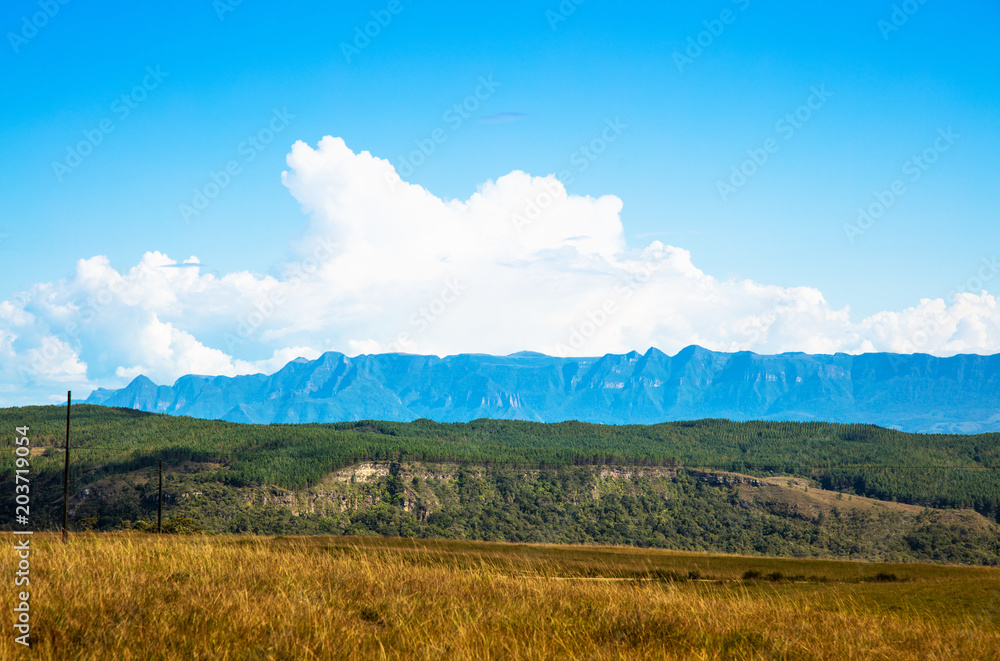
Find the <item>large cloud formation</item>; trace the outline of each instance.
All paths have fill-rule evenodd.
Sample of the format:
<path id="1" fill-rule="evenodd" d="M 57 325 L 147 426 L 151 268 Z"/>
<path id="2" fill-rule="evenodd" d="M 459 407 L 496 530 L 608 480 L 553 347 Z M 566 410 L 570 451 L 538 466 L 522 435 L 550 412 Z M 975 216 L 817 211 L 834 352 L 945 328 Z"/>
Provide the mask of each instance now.
<path id="1" fill-rule="evenodd" d="M 350 150 L 340 138 L 325 137 L 315 149 L 299 141 L 292 148 L 282 180 L 311 219 L 308 232 L 293 244 L 294 259 L 275 268 L 276 275 L 204 273 L 194 256 L 180 263 L 158 252 L 149 252 L 128 272 L 117 272 L 102 255 L 78 261 L 74 274 L 55 283 L 38 283 L 0 306 L 0 404 L 46 402 L 70 386 L 85 393 L 97 385 L 117 388 L 141 372 L 162 383 L 188 373 L 231 375 L 274 371 L 297 356 L 312 358 L 329 349 L 352 354 L 397 351 L 443 355 L 464 352 L 508 353 L 525 349 L 560 355 L 596 355 L 657 347 L 670 353 L 692 343 L 723 351 L 850 353 L 873 351 L 924 352 L 940 355 L 1000 352 L 1000 314 L 995 297 L 982 290 L 956 293 L 950 300 L 926 299 L 914 307 L 851 321 L 849 309 L 832 309 L 815 288 L 769 286 L 746 280 L 719 280 L 694 267 L 686 250 L 654 242 L 639 250 L 625 245 L 619 198 L 570 195 L 555 176 L 533 177 L 519 170 L 484 184 L 466 200 L 445 200 L 401 179 L 388 161 Z"/>

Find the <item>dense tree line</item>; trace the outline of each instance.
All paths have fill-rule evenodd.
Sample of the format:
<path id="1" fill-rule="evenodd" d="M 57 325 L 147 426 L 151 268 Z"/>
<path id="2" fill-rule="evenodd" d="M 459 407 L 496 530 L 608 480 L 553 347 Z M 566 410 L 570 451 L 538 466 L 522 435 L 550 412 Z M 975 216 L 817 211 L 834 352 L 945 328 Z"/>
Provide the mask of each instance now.
<path id="1" fill-rule="evenodd" d="M 231 487 L 214 481 L 206 472 L 169 473 L 165 488 L 165 520 L 170 526 L 221 533 L 379 535 L 520 542 L 613 544 L 768 556 L 850 558 L 877 561 L 932 561 L 993 565 L 1000 559 L 1000 533 L 996 527 L 982 527 L 932 510 L 916 516 L 887 508 L 851 507 L 834 508 L 816 513 L 790 506 L 786 501 L 744 497 L 736 487 L 707 485 L 696 473 L 680 469 L 616 477 L 600 477 L 600 468 L 577 466 L 527 470 L 503 466 L 453 466 L 428 478 L 425 465 L 389 462 L 387 474 L 376 479 L 340 482 L 297 492 L 271 487 Z M 146 531 L 155 527 L 156 503 L 155 471 L 143 471 L 114 492 L 86 499 L 74 512 L 74 523 L 106 530 L 128 527 Z"/>
<path id="2" fill-rule="evenodd" d="M 248 425 L 152 414 L 134 410 L 78 405 L 74 409 L 71 479 L 76 490 L 109 475 L 125 474 L 155 466 L 161 460 L 172 467 L 193 461 L 208 467 L 207 480 L 233 487 L 272 485 L 288 489 L 304 489 L 332 471 L 362 461 L 433 461 L 485 466 L 553 468 L 592 465 L 680 466 L 708 468 L 758 475 L 790 475 L 815 479 L 830 489 L 887 500 L 943 508 L 972 508 L 996 520 L 1000 515 L 1000 434 L 959 435 L 909 434 L 870 425 L 716 420 L 615 426 L 568 422 L 552 424 L 491 420 L 445 424 L 422 419 L 408 423 L 370 421 L 330 424 L 284 425 Z M 58 500 L 55 489 L 61 482 L 65 408 L 55 406 L 0 409 L 0 428 L 7 430 L 7 447 L 12 448 L 16 428 L 28 425 L 33 452 L 31 469 L 36 488 L 50 492 L 42 502 Z M 0 484 L 12 494 L 14 453 L 9 451 L 0 456 Z M 9 512 L 0 517 L 0 526 L 9 524 Z"/>

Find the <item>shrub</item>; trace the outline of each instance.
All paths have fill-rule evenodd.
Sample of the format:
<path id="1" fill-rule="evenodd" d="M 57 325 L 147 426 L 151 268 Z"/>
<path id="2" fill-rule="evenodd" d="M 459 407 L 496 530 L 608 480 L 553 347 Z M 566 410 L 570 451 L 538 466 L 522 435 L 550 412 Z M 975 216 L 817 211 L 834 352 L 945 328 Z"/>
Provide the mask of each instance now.
<path id="1" fill-rule="evenodd" d="M 901 580 L 896 574 L 887 572 L 878 572 L 875 576 L 867 579 L 874 582 L 898 582 Z"/>

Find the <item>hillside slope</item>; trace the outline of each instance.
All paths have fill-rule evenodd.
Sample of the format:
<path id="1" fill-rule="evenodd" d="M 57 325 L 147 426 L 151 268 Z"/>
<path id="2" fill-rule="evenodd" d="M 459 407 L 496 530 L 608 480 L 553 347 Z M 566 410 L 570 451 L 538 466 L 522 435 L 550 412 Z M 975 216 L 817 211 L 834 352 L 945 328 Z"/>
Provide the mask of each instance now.
<path id="1" fill-rule="evenodd" d="M 997 528 L 1000 510 L 1000 435 L 919 435 L 862 425 L 707 420 L 644 426 L 604 426 L 574 422 L 549 424 L 484 420 L 469 423 L 383 422 L 295 425 L 246 425 L 83 405 L 74 407 L 71 477 L 71 520 L 74 526 L 111 530 L 131 526 L 148 527 L 156 514 L 157 467 L 163 461 L 165 517 L 171 529 L 205 528 L 217 532 L 375 534 L 395 536 L 549 542 L 606 543 L 771 555 L 850 557 L 991 564 L 1000 556 Z M 65 408 L 52 406 L 0 410 L 0 427 L 30 429 L 31 525 L 38 531 L 60 524 Z M 14 452 L 0 453 L 0 489 L 14 490 Z M 10 528 L 12 512 L 0 513 L 0 528 Z"/>
<path id="2" fill-rule="evenodd" d="M 218 466 L 190 462 L 172 468 L 166 475 L 165 510 L 168 521 L 221 533 L 379 535 L 398 537 L 581 544 L 610 544 L 769 556 L 846 558 L 887 562 L 929 561 L 964 564 L 996 565 L 1000 560 L 1000 527 L 973 511 L 930 509 L 802 487 L 808 481 L 798 480 L 796 486 L 738 474 L 677 468 L 613 466 L 580 466 L 551 469 L 514 469 L 510 467 L 412 462 L 365 462 L 341 469 L 305 489 L 224 486 L 214 480 Z M 145 530 L 155 525 L 156 472 L 148 469 L 100 479 L 75 494 L 70 511 L 75 521 L 122 521 Z"/>

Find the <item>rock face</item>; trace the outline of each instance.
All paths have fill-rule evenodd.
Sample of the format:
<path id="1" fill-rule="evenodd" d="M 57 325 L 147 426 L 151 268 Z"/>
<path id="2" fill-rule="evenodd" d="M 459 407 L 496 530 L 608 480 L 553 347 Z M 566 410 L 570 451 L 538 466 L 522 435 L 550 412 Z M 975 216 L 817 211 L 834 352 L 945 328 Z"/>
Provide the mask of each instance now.
<path id="1" fill-rule="evenodd" d="M 716 418 L 870 423 L 915 432 L 964 432 L 1000 431 L 1000 356 L 960 355 L 943 359 L 922 354 L 811 355 L 799 353 L 760 355 L 748 352 L 718 353 L 692 345 L 671 357 L 657 350 L 590 358 L 562 358 L 527 352 L 503 356 L 467 354 L 444 357 L 395 354 L 351 356 L 330 352 L 312 361 L 296 359 L 271 376 L 261 374 L 233 377 L 183 376 L 172 386 L 158 386 L 142 375 L 122 390 L 96 390 L 86 403 L 237 422 L 264 423 L 326 422 L 371 419 L 407 421 L 422 417 L 449 423 L 483 418 L 516 419 L 551 422 L 573 419 L 608 424 L 647 424 L 673 420 Z"/>

